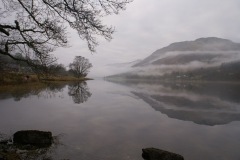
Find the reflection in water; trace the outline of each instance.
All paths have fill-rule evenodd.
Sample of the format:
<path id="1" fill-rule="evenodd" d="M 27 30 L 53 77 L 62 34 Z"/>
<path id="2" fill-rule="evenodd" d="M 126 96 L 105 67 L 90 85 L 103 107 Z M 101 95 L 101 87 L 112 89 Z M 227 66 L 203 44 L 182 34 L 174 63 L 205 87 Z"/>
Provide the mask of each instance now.
<path id="1" fill-rule="evenodd" d="M 69 91 L 68 92 L 69 96 L 71 96 L 75 104 L 76 103 L 78 104 L 86 102 L 88 99 L 92 94 L 90 92 L 86 82 L 75 82 L 77 83 L 70 84 L 68 87 Z"/>
<path id="2" fill-rule="evenodd" d="M 93 95 L 89 101 L 81 104 L 75 104 L 69 96 L 69 90 L 68 85 L 62 88 L 62 91 L 49 98 L 35 96 L 31 96 L 24 98 L 17 102 L 11 98 L 5 99 L 0 101 L 0 132 L 6 133 L 10 135 L 20 130 L 39 130 L 50 131 L 55 135 L 59 133 L 64 133 L 60 140 L 64 145 L 59 146 L 50 158 L 58 160 L 60 159 L 107 160 L 141 160 L 141 148 L 150 147 L 158 148 L 176 153 L 181 155 L 187 160 L 210 160 L 214 159 L 223 160 L 239 159 L 240 153 L 238 149 L 240 146 L 240 121 L 227 124 L 228 122 L 238 120 L 238 118 L 231 115 L 238 115 L 239 101 L 235 97 L 239 96 L 237 89 L 237 85 L 225 85 L 220 88 L 212 91 L 206 92 L 212 87 L 205 84 L 181 84 L 125 83 L 128 87 L 99 80 L 87 81 Z M 217 92 L 222 92 L 222 87 L 233 97 Z M 226 124 L 224 125 L 208 126 L 217 124 Z M 45 95 L 44 90 L 40 95 Z M 226 116 L 229 113 L 231 117 Z"/>
<path id="3" fill-rule="evenodd" d="M 186 91 L 198 94 L 198 95 L 213 96 L 223 100 L 236 103 L 240 103 L 240 97 L 239 99 L 240 91 L 240 84 L 232 83 L 217 83 L 211 82 L 213 83 L 186 83 L 188 84 L 181 83 L 183 84 L 179 83 L 175 84 L 176 83 L 167 83 L 161 84 L 165 86 L 163 87 L 168 87 L 176 91 Z"/>
<path id="4" fill-rule="evenodd" d="M 2 99 L 6 99 L 13 98 L 15 102 L 16 101 L 21 101 L 23 97 L 24 99 L 33 95 L 39 97 L 46 98 L 56 98 L 56 94 L 63 92 L 64 88 L 68 85 L 68 92 L 69 96 L 71 96 L 75 104 L 76 103 L 81 103 L 86 102 L 91 95 L 91 94 L 88 87 L 86 82 L 65 83 L 59 82 L 61 83 L 56 83 L 52 82 L 54 83 L 38 83 L 28 84 L 18 85 L 4 86 L 0 88 L 0 100 Z M 63 97 L 58 95 L 60 98 Z"/>
<path id="5" fill-rule="evenodd" d="M 177 84 L 169 83 L 154 83 L 144 81 L 146 82 L 139 82 L 121 83 L 131 87 L 135 89 L 132 92 L 134 95 L 140 98 L 150 105 L 155 110 L 167 115 L 168 117 L 186 121 L 191 121 L 197 124 L 207 125 L 211 126 L 216 125 L 220 125 L 229 123 L 233 121 L 240 121 L 240 86 L 239 84 L 209 83 L 198 83 L 194 84 L 182 83 Z"/>
<path id="6" fill-rule="evenodd" d="M 52 98 L 56 96 L 54 95 L 59 92 L 62 92 L 64 87 L 68 84 L 64 83 L 31 83 L 29 84 L 16 85 L 2 86 L 0 89 L 0 99 L 5 99 L 14 98 L 15 101 L 19 101 L 23 98 L 25 98 L 29 97 L 33 95 L 40 97 L 48 98 Z"/>

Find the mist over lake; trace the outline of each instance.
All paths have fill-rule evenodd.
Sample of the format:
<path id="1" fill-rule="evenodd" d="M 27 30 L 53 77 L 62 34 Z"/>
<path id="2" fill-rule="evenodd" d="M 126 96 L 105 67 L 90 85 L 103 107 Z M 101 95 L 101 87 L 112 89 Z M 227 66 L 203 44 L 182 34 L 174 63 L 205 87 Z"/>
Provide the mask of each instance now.
<path id="1" fill-rule="evenodd" d="M 0 0 L 0 160 L 185 160 L 240 160 L 240 36 L 239 32 L 240 24 L 240 0 L 227 0 L 223 1 L 215 0 L 205 1 L 191 0 L 71 0 Z"/>
<path id="2" fill-rule="evenodd" d="M 16 88 L 6 89 L 0 93 L 0 122 L 1 134 L 11 135 L 20 130 L 36 130 L 51 131 L 55 136 L 59 136 L 60 145 L 50 154 L 53 159 L 87 159 L 95 160 L 99 159 L 112 160 L 141 160 L 142 148 L 151 147 L 159 148 L 180 154 L 187 160 L 203 160 L 217 159 L 222 160 L 236 159 L 240 157 L 238 149 L 240 146 L 240 141 L 239 137 L 240 131 L 240 110 L 239 91 L 240 85 L 231 83 L 161 83 L 141 81 L 126 81 L 110 82 L 102 80 L 95 80 L 82 83 L 48 83 L 46 86 L 28 90 L 25 86 L 25 90 Z"/>

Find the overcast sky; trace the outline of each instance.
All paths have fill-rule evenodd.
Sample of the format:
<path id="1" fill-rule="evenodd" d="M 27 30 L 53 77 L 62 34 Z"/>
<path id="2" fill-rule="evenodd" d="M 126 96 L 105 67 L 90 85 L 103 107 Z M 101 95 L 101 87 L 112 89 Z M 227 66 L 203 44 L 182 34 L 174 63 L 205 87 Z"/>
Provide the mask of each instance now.
<path id="1" fill-rule="evenodd" d="M 91 54 L 87 47 L 86 43 L 80 39 L 75 31 L 69 29 L 70 48 L 59 48 L 54 53 L 58 58 L 60 63 L 67 65 L 72 62 L 75 56 L 78 55 L 83 56 L 89 59 L 93 66 L 89 75 L 91 77 L 99 77 L 113 74 L 118 72 L 116 69 L 110 68 L 107 64 L 130 62 L 138 59 L 142 59 L 148 56 L 156 50 L 175 42 L 190 40 L 194 40 L 203 37 L 216 37 L 229 39 L 235 42 L 240 42 L 240 0 L 133 0 L 135 1 L 127 5 L 127 9 L 118 15 L 109 16 L 104 18 L 103 23 L 114 26 L 116 31 L 113 35 L 113 40 L 109 42 L 103 39 L 99 39 L 99 45 L 96 53 Z"/>

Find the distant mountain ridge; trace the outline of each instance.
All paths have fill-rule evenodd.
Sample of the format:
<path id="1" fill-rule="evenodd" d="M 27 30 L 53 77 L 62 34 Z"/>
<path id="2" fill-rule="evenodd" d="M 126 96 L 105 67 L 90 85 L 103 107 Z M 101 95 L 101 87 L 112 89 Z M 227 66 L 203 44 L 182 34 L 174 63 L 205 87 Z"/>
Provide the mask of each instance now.
<path id="1" fill-rule="evenodd" d="M 154 65 L 169 64 L 160 57 L 170 52 L 179 52 L 183 53 L 181 55 L 177 55 L 175 62 L 179 62 L 180 64 L 183 62 L 179 61 L 180 59 L 185 60 L 185 58 L 189 59 L 191 57 L 188 55 L 192 53 L 191 59 L 192 61 L 197 60 L 204 58 L 205 60 L 209 59 L 210 60 L 216 57 L 216 55 L 214 56 L 209 56 L 210 54 L 208 53 L 221 52 L 225 52 L 229 51 L 233 52 L 236 51 L 240 51 L 240 43 L 236 43 L 226 39 L 224 39 L 214 37 L 210 37 L 206 38 L 201 38 L 197 39 L 194 41 L 186 41 L 173 43 L 166 47 L 160 48 L 162 49 L 157 50 L 153 53 L 152 54 L 133 66 L 134 67 L 141 67 L 153 64 Z M 170 56 L 172 57 L 167 57 L 166 61 L 171 61 L 170 65 L 171 64 L 175 64 L 173 63 L 174 59 L 174 56 Z M 204 56 L 199 56 L 200 53 L 204 54 Z M 198 51 L 198 56 L 194 53 Z M 195 59 L 193 55 L 193 53 L 195 55 Z"/>
<path id="2" fill-rule="evenodd" d="M 200 38 L 193 41 L 186 41 L 173 43 L 156 51 L 141 61 L 129 67 L 129 70 L 124 73 L 119 74 L 108 77 L 110 78 L 133 79 L 155 80 L 162 81 L 197 81 L 201 80 L 212 81 L 240 81 L 240 43 L 235 43 L 230 40 L 213 37 L 208 38 Z"/>
<path id="3" fill-rule="evenodd" d="M 130 67 L 142 61 L 139 59 L 138 60 L 132 61 L 131 62 L 119 63 L 107 64 L 107 66 L 120 67 L 126 67 L 130 66 Z"/>

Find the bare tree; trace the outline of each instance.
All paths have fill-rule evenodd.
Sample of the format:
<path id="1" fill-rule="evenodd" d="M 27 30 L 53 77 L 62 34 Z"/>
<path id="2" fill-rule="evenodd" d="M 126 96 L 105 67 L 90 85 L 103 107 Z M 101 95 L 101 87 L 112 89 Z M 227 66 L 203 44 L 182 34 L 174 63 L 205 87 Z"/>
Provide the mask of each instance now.
<path id="1" fill-rule="evenodd" d="M 92 66 L 92 65 L 89 61 L 89 60 L 81 56 L 76 56 L 74 59 L 73 63 L 70 63 L 69 67 L 70 69 L 70 73 L 71 71 L 74 75 L 75 76 L 78 78 L 82 77 L 86 77 L 89 72 L 89 71 Z"/>
<path id="2" fill-rule="evenodd" d="M 30 64 L 33 72 L 38 76 L 38 79 L 48 79 L 52 74 L 53 76 L 53 70 L 52 66 L 58 65 L 57 64 L 56 62 L 57 60 L 53 55 L 44 53 L 39 55 L 38 59 L 32 60 L 33 63 Z"/>
<path id="3" fill-rule="evenodd" d="M 87 43 L 90 51 L 94 52 L 97 44 L 96 36 L 100 35 L 109 40 L 112 38 L 111 36 L 114 31 L 113 28 L 102 24 L 101 19 L 104 16 L 112 14 L 118 14 L 120 10 L 125 9 L 126 4 L 133 0 L 0 0 L 0 54 L 8 56 L 16 60 L 23 61 L 34 67 L 36 61 L 37 62 L 41 61 L 41 57 L 48 54 L 58 47 L 62 47 L 67 46 L 66 26 L 69 26 L 77 31 L 81 39 L 85 40 Z M 15 56 L 16 54 L 22 54 L 22 59 Z"/>

